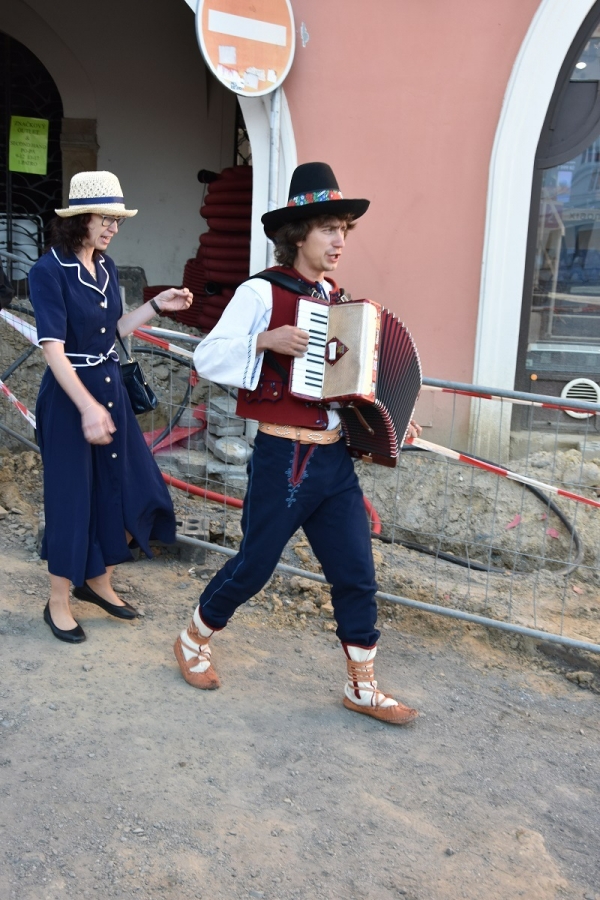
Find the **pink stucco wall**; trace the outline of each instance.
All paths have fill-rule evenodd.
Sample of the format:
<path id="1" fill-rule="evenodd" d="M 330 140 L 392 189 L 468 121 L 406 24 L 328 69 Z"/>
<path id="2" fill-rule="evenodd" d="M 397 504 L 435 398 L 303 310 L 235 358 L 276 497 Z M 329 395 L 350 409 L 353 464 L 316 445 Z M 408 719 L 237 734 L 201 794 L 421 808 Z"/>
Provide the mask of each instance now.
<path id="1" fill-rule="evenodd" d="M 298 31 L 303 22 L 310 37 L 304 48 L 299 40 L 295 60 L 285 87 L 294 125 L 299 161 L 324 160 L 332 165 L 345 195 L 370 198 L 371 208 L 349 238 L 345 257 L 339 267 L 339 280 L 355 297 L 368 296 L 395 310 L 409 326 L 420 350 L 425 375 L 469 382 L 472 376 L 490 155 L 505 91 L 515 58 L 540 0 L 326 0 L 292 0 Z"/>

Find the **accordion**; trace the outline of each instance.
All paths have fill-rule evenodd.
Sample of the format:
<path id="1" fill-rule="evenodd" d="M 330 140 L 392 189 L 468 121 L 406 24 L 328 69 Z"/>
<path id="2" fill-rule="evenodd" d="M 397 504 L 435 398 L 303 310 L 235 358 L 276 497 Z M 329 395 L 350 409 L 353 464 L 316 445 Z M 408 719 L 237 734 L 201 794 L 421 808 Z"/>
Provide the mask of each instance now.
<path id="1" fill-rule="evenodd" d="M 411 419 L 422 381 L 420 360 L 410 333 L 393 313 L 370 300 L 349 301 L 332 305 L 317 299 L 301 296 L 297 302 L 296 326 L 309 333 L 307 354 L 292 361 L 289 388 L 291 395 L 313 402 L 338 403 L 346 441 L 352 456 L 387 466 L 395 466 Z"/>

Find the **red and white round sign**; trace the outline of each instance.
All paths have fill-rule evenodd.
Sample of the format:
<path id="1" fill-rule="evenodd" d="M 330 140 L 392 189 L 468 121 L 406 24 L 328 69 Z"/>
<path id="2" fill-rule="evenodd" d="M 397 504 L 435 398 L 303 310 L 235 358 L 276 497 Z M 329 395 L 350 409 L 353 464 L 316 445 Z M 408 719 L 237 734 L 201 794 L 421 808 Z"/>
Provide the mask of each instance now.
<path id="1" fill-rule="evenodd" d="M 198 42 L 206 63 L 215 76 L 229 89 L 240 95 L 260 96 L 271 92 L 283 82 L 292 64 L 295 47 L 295 35 L 293 14 L 290 0 L 199 0 L 196 16 L 196 26 Z"/>

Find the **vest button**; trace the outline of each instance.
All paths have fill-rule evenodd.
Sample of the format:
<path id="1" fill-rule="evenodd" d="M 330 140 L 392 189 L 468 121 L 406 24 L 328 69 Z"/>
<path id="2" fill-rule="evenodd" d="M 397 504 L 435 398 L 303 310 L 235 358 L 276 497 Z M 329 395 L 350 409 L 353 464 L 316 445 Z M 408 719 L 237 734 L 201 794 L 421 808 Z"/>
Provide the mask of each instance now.
<path id="1" fill-rule="evenodd" d="M 273 391 L 273 396 L 276 397 L 278 396 L 278 392 L 277 391 Z"/>

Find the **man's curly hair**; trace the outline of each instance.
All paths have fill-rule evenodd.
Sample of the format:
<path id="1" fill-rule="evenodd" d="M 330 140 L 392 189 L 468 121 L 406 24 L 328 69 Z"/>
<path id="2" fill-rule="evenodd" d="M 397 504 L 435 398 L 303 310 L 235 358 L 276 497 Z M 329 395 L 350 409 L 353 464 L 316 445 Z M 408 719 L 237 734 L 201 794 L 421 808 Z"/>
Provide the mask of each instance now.
<path id="1" fill-rule="evenodd" d="M 315 228 L 337 223 L 342 223 L 347 233 L 355 227 L 352 214 L 341 216 L 335 216 L 329 215 L 321 216 L 283 225 L 273 236 L 275 247 L 274 253 L 277 263 L 282 266 L 293 267 L 298 251 L 297 243 L 305 240 L 310 232 Z"/>

